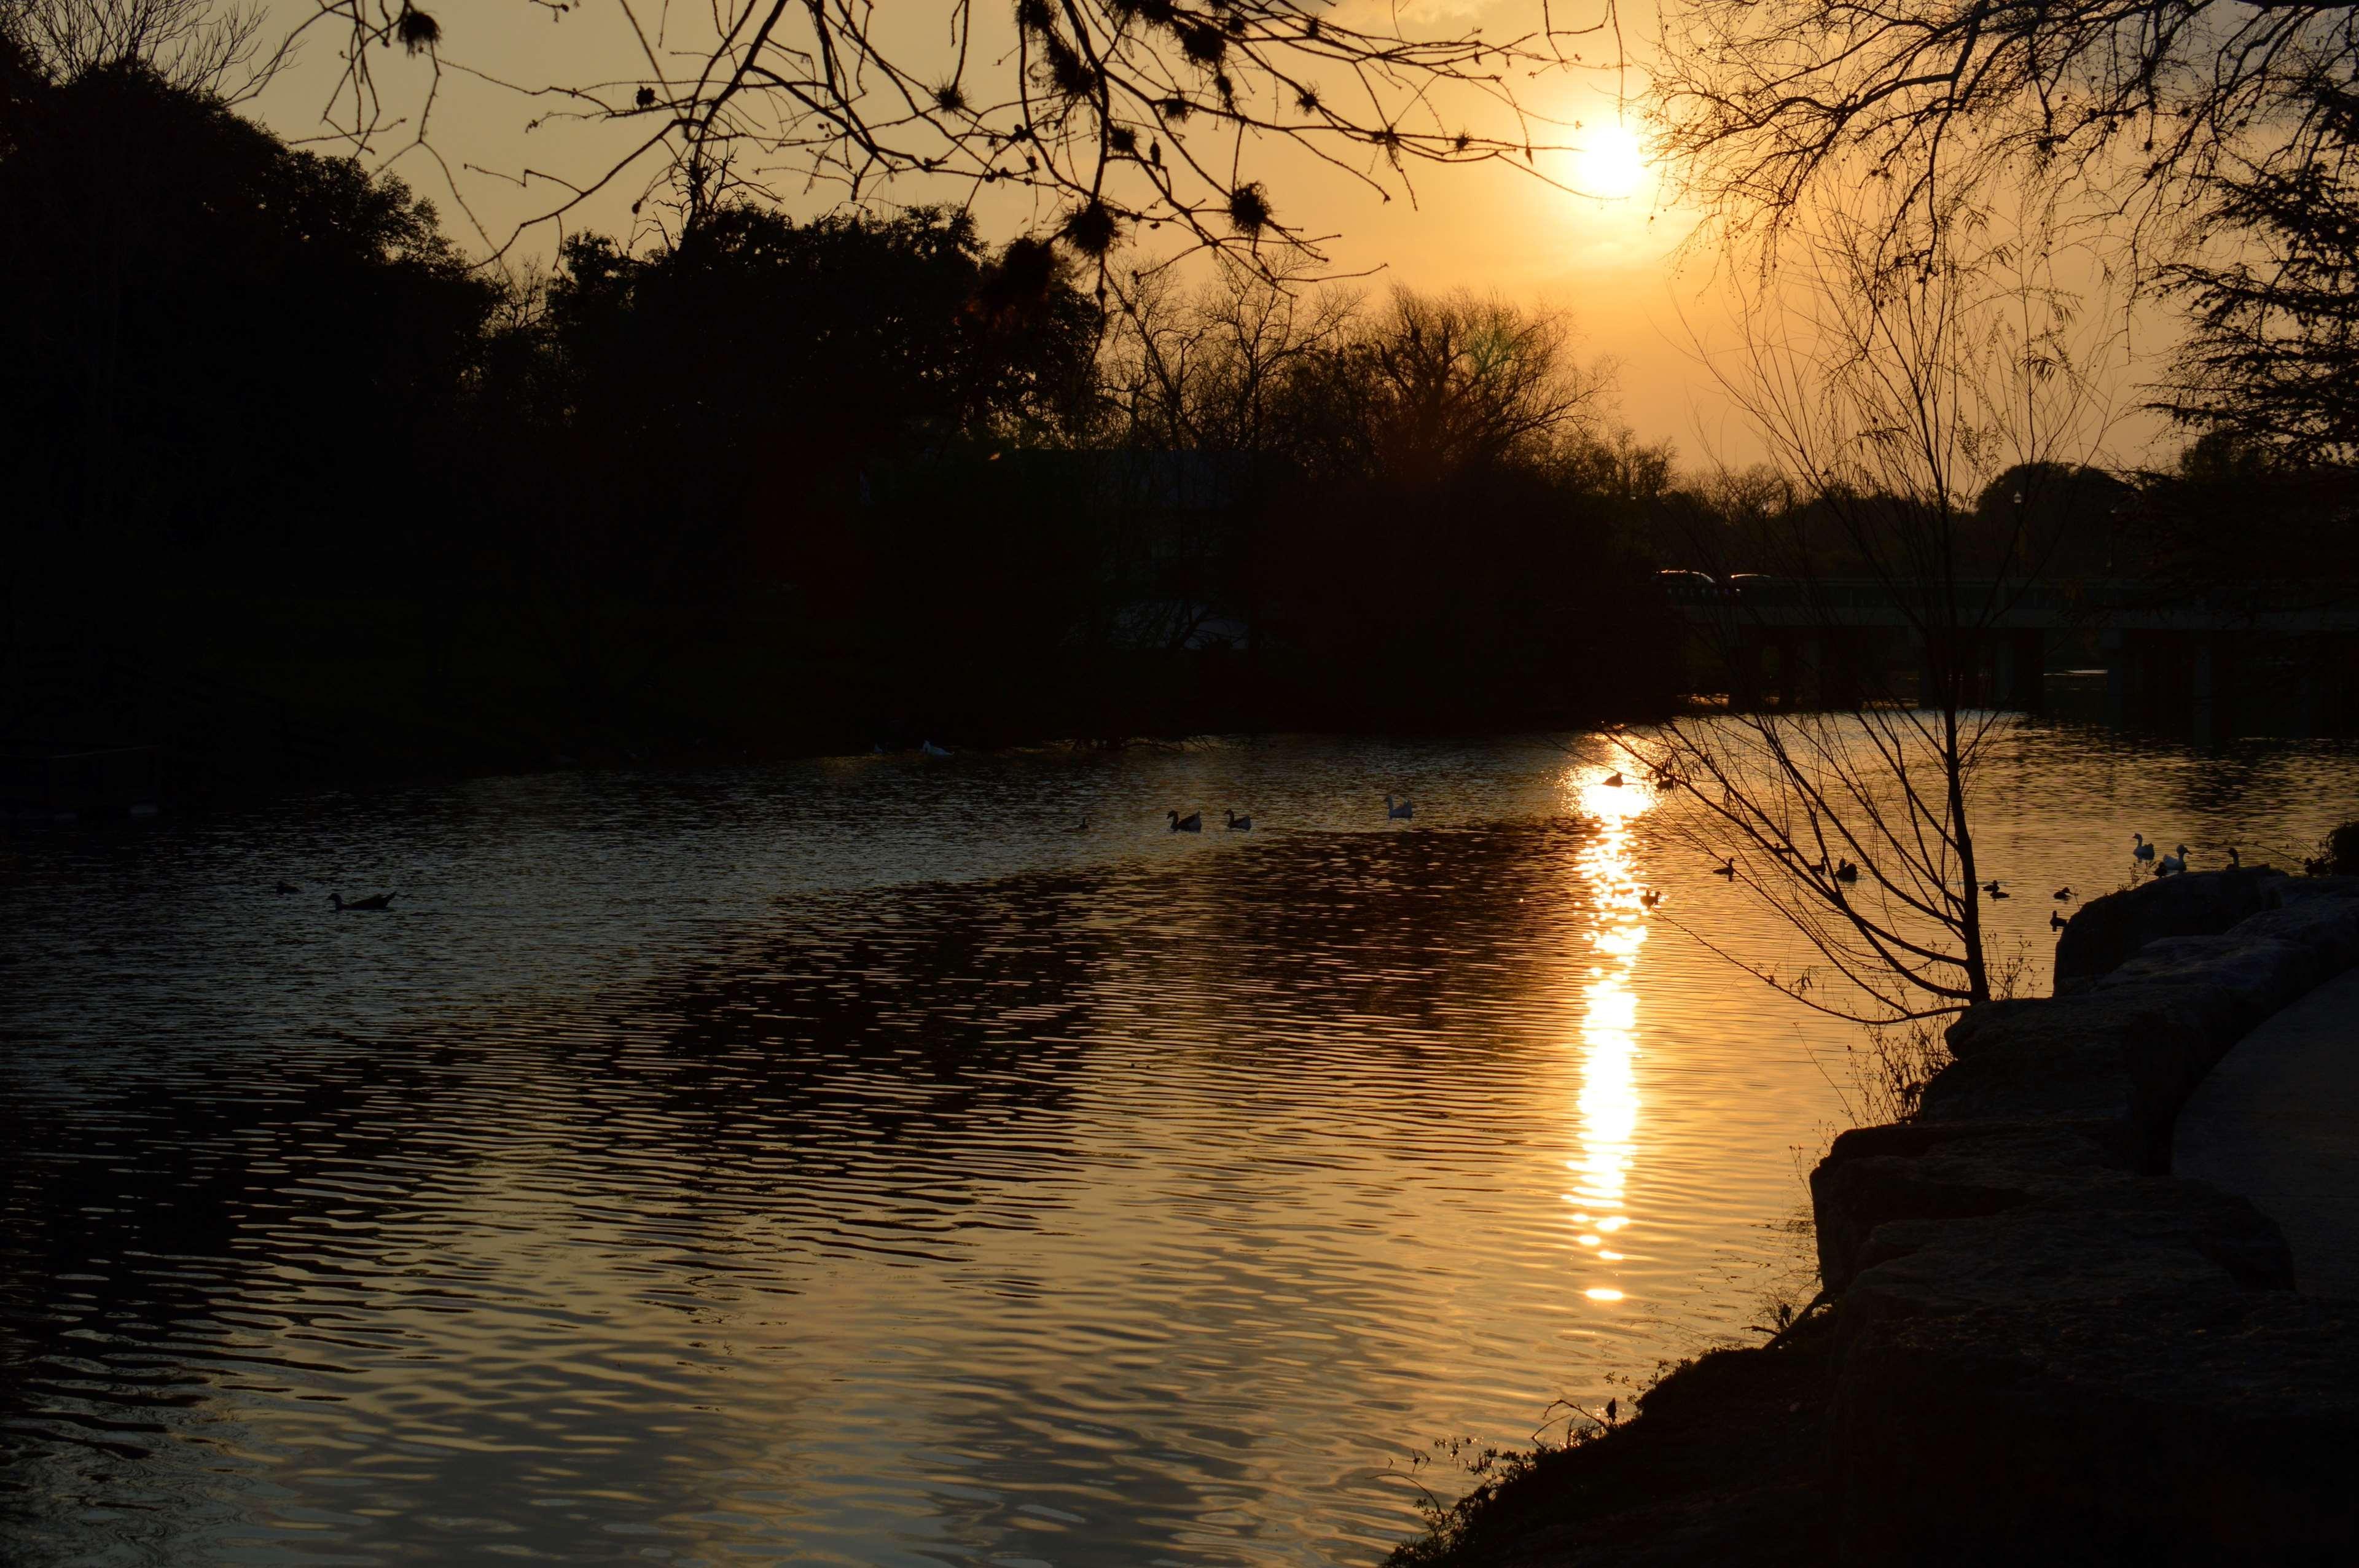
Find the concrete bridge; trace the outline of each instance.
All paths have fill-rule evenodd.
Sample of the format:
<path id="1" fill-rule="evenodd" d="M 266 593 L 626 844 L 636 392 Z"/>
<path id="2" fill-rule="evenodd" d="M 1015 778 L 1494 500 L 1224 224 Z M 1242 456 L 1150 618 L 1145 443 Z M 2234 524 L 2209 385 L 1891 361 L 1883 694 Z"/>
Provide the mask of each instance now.
<path id="1" fill-rule="evenodd" d="M 1944 605 L 1936 585 L 1736 576 L 1720 582 L 1695 572 L 1664 572 L 1666 592 L 1695 633 L 1696 677 L 1721 676 L 1734 706 L 1843 708 L 1878 700 L 1916 700 L 1926 688 L 1933 651 L 1924 627 L 1954 626 L 1952 657 L 1972 705 L 2038 712 L 2050 706 L 2052 676 L 2103 676 L 2102 716 L 2112 724 L 2181 731 L 2201 744 L 2259 732 L 2305 736 L 2353 732 L 2359 718 L 2359 584 L 2263 584 L 2218 589 L 2198 597 L 2163 597 L 2154 584 L 2124 579 L 1955 580 Z"/>

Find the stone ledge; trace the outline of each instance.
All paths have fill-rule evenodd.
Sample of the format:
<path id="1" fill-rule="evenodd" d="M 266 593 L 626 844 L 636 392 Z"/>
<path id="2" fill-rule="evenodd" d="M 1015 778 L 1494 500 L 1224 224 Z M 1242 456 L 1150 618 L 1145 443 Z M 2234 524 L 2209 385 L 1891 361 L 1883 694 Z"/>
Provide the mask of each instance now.
<path id="1" fill-rule="evenodd" d="M 2114 1176 L 2077 1191 L 2054 1192 L 1990 1215 L 1896 1220 L 1877 1227 L 1855 1257 L 1855 1275 L 1842 1299 L 1838 1343 L 1843 1346 L 1881 1324 L 1909 1318 L 1959 1315 L 1986 1307 L 2201 1295 L 2250 1290 L 2291 1290 L 2293 1263 L 2275 1226 L 2245 1200 L 2190 1181 Z"/>
<path id="2" fill-rule="evenodd" d="M 2089 901 L 2077 912 L 2058 941 L 2055 958 L 2056 990 L 2064 995 L 2081 982 L 2114 971 L 2153 941 L 2169 937 L 2220 935 L 2246 918 L 2276 906 L 2276 884 L 2293 880 L 2266 866 L 2222 871 L 2188 873 L 2155 881 Z"/>
<path id="3" fill-rule="evenodd" d="M 1832 1419 L 1833 1458 L 1843 1484 L 1841 1557 L 1861 1563 L 1984 1564 L 1995 1563 L 2347 1563 L 2359 1536 L 2359 1488 L 2352 1486 L 2351 1457 L 2359 1448 L 2359 1319 L 2347 1303 L 2317 1302 L 2281 1292 L 2221 1292 L 2193 1299 L 2157 1297 L 1987 1306 L 1952 1316 L 1889 1321 L 1857 1336 L 1842 1359 Z"/>
<path id="4" fill-rule="evenodd" d="M 2122 990 L 2038 1001 L 1998 1002 L 1970 1011 L 1950 1031 L 1951 1052 L 1959 1059 L 1926 1087 L 1919 1116 L 1926 1123 L 2065 1121 L 2104 1129 L 2101 1139 L 2107 1162 L 2154 1173 L 2168 1171 L 2170 1129 L 2180 1104 L 2229 1044 L 2221 1031 L 2234 1007 L 2224 992 L 2205 1004 L 2182 986 L 2168 996 Z"/>
<path id="5" fill-rule="evenodd" d="M 2036 1124 L 1994 1123 L 1910 1124 L 1859 1130 L 1843 1134 L 1810 1176 L 1821 1276 L 1829 1292 L 1840 1293 L 1851 1285 L 1862 1248 L 1879 1227 L 1897 1221 L 1976 1217 L 1997 1214 L 2042 1200 L 2133 1180 L 2109 1149 L 2106 1126 L 2058 1120 Z"/>
<path id="6" fill-rule="evenodd" d="M 1953 1063 L 1926 1088 L 1918 1122 L 1843 1134 L 1811 1175 L 1822 1279 L 1836 1305 L 1837 1396 L 1832 1419 L 1843 1560 L 1859 1563 L 2359 1561 L 2359 1493 L 2347 1472 L 2359 1445 L 2359 1343 L 2345 1323 L 2359 1306 L 2295 1297 L 2291 1260 L 2275 1226 L 2244 1199 L 2167 1174 L 2174 1121 L 2194 1087 L 2241 1035 L 2359 957 L 2359 884 L 2318 887 L 2258 870 L 2161 880 L 2086 906 L 2059 943 L 2060 996 L 1973 1008 L 1949 1031 Z"/>

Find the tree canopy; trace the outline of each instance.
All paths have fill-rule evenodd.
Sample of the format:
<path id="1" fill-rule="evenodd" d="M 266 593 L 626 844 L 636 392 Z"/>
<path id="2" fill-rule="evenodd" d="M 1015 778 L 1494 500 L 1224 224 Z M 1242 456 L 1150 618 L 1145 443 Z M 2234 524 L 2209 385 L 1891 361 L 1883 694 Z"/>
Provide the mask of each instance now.
<path id="1" fill-rule="evenodd" d="M 123 530 L 206 535 L 229 514 L 280 521 L 329 509 L 330 481 L 380 454 L 408 458 L 449 406 L 495 292 L 440 236 L 433 211 L 394 178 L 284 146 L 211 97 L 174 87 L 140 65 L 104 65 L 60 81 L 27 70 L 16 78 L 0 156 L 0 289 L 13 303 L 0 321 L 0 351 L 11 370 L 0 385 L 0 434 L 14 491 L 31 514 L 111 541 Z M 336 514 L 386 526 L 422 470 L 408 460 L 386 463 L 364 498 L 338 498 Z"/>
<path id="2" fill-rule="evenodd" d="M 2172 388 L 2160 406 L 2180 423 L 2264 449 L 2284 462 L 2359 464 L 2359 93 L 2322 91 L 2315 113 L 2326 134 L 2314 157 L 2289 164 L 2247 160 L 2213 180 L 2213 212 L 2232 236 L 2226 254 L 2180 262 L 2168 276 L 2190 309 L 2193 329 L 2177 354 Z"/>
<path id="3" fill-rule="evenodd" d="M 2359 13 L 2337 0 L 1694 0 L 1670 13 L 1658 104 L 1668 148 L 1690 168 L 1697 189 L 1734 222 L 1781 222 L 1817 192 L 1864 178 L 1890 191 L 1893 210 L 1940 219 L 1959 202 L 2027 180 L 2077 180 L 2140 233 L 2200 210 L 2201 180 L 2256 146 L 2299 163 L 2342 135 L 2325 96 L 2359 76 Z"/>

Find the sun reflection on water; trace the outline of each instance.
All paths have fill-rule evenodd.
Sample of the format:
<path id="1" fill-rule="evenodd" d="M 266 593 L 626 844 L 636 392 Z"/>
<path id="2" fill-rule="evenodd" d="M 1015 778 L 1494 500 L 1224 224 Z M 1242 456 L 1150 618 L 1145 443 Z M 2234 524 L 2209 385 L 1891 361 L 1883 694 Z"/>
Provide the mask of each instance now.
<path id="1" fill-rule="evenodd" d="M 1567 1162 L 1575 1174 L 1575 1189 L 1568 1195 L 1576 1243 L 1601 1265 L 1623 1260 L 1624 1253 L 1604 1249 L 1603 1240 L 1627 1228 L 1626 1193 L 1641 1107 L 1635 1068 L 1638 995 L 1629 983 L 1647 935 L 1646 910 L 1632 859 L 1633 823 L 1654 804 L 1654 791 L 1619 775 L 1580 776 L 1585 769 L 1565 779 L 1565 793 L 1597 828 L 1576 860 L 1598 917 L 1592 943 L 1597 961 L 1585 989 L 1580 1043 L 1579 1157 Z M 1586 1298 L 1604 1303 L 1624 1300 L 1624 1291 L 1603 1283 L 1585 1288 Z"/>

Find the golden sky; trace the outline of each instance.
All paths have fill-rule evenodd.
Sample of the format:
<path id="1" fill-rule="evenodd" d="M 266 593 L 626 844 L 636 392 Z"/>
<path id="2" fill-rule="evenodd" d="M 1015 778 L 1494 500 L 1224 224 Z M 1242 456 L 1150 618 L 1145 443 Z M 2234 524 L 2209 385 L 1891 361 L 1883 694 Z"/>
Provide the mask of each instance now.
<path id="1" fill-rule="evenodd" d="M 1694 359 L 1693 333 L 1723 318 L 1708 257 L 1680 251 L 1693 217 L 1663 208 L 1656 178 L 1642 159 L 1636 103 L 1648 41 L 1632 16 L 1623 38 L 1633 70 L 1602 69 L 1617 52 L 1606 36 L 1578 41 L 1584 65 L 1513 84 L 1524 104 L 1553 118 L 1566 151 L 1539 154 L 1539 171 L 1601 195 L 1572 195 L 1506 163 L 1412 169 L 1414 200 L 1398 184 L 1390 201 L 1282 145 L 1267 146 L 1245 172 L 1263 179 L 1281 219 L 1323 236 L 1334 272 L 1373 274 L 1363 287 L 1468 287 L 1566 312 L 1586 355 L 1615 362 L 1622 419 L 1646 439 L 1674 441 L 1685 464 L 1754 460 L 1761 449 Z M 397 127 L 378 136 L 374 151 L 442 210 L 446 229 L 476 254 L 507 242 L 518 224 L 559 207 L 565 187 L 602 175 L 647 130 L 647 122 L 602 123 L 564 97 L 518 88 L 642 79 L 647 59 L 623 0 L 584 0 L 564 11 L 529 0 L 477 0 L 467 7 L 425 0 L 443 26 L 442 71 L 397 49 L 373 51 L 370 60 Z M 254 106 L 259 116 L 290 138 L 320 137 L 336 103 L 342 39 L 322 27 Z M 1401 10 L 1409 31 L 1482 27 L 1495 40 L 1532 26 L 1537 0 L 1411 0 Z M 978 211 L 987 233 L 999 240 L 1055 221 L 1054 205 L 1005 187 L 988 192 Z M 570 224 L 625 233 L 644 174 L 582 203 Z M 911 29 L 901 46 L 916 59 L 940 54 L 947 0 L 932 0 L 881 24 Z M 657 0 L 635 12 L 641 29 L 672 28 L 656 46 L 692 45 L 704 12 L 670 13 Z M 838 199 L 832 189 L 781 190 L 789 208 L 817 213 Z M 515 254 L 548 255 L 560 230 L 549 223 L 527 231 Z M 280 0 L 272 16 L 282 23 L 310 13 L 311 0 Z M 912 201 L 949 194 L 903 189 L 887 194 Z M 414 134 L 432 89 L 425 146 Z M 973 69 L 977 81 L 997 69 L 985 59 Z"/>

